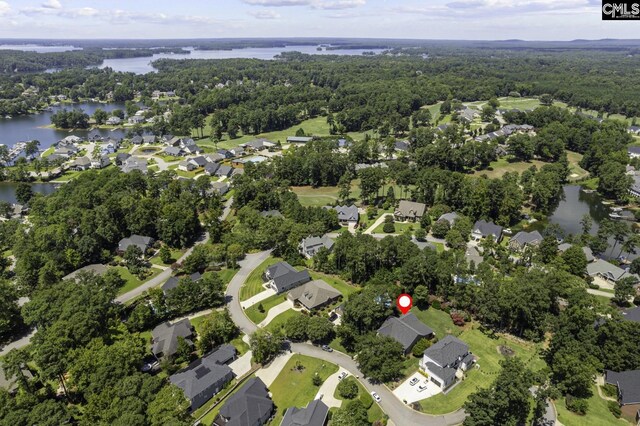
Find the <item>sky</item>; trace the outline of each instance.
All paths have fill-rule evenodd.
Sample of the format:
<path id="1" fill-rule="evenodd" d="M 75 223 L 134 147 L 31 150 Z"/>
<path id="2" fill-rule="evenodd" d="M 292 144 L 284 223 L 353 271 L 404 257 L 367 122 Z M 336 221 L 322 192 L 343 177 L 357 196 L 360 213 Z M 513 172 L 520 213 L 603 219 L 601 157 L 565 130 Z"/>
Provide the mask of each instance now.
<path id="1" fill-rule="evenodd" d="M 601 0 L 278 0 L 5 0 L 0 0 L 0 38 L 118 38 L 122 39 L 272 37 L 344 37 L 485 40 L 521 39 L 528 40 L 558 40 L 616 38 L 640 38 L 640 21 L 601 21 Z"/>

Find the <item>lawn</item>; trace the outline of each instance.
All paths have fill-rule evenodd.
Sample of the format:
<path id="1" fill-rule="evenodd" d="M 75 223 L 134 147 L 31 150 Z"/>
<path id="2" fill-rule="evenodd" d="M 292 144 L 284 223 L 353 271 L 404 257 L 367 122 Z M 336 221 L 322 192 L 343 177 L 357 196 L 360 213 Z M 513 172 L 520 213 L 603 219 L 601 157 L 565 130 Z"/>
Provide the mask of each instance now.
<path id="1" fill-rule="evenodd" d="M 309 271 L 310 274 L 313 280 L 323 280 L 340 292 L 342 293 L 344 299 L 345 299 L 352 294 L 360 291 L 360 288 L 349 284 L 337 277 L 313 271 Z"/>
<path id="2" fill-rule="evenodd" d="M 589 172 L 580 167 L 579 163 L 582 159 L 583 155 L 581 154 L 569 151 L 566 151 L 567 155 L 567 158 L 569 162 L 570 173 L 569 180 L 577 180 L 585 178 L 589 176 Z"/>
<path id="3" fill-rule="evenodd" d="M 258 324 L 266 318 L 269 310 L 274 307 L 282 303 L 286 300 L 286 294 L 276 294 L 246 309 L 245 313 L 250 320 L 256 324 Z M 260 312 L 258 308 L 261 304 L 263 306 L 264 312 Z"/>
<path id="4" fill-rule="evenodd" d="M 357 397 L 354 399 L 361 399 L 364 404 L 366 399 L 366 403 L 365 406 L 371 403 L 371 405 L 368 411 L 368 420 L 372 423 L 383 418 L 384 417 L 384 413 L 378 404 L 374 403 L 368 391 L 364 387 L 361 383 L 352 376 L 349 376 L 343 380 L 348 381 L 355 381 L 358 387 L 359 392 Z M 336 389 L 334 393 L 334 397 L 339 400 L 343 401 L 342 407 L 344 407 L 349 400 L 347 400 L 341 397 Z"/>
<path id="5" fill-rule="evenodd" d="M 498 346 L 508 346 L 522 359 L 527 367 L 534 371 L 538 371 L 545 366 L 544 361 L 539 357 L 539 345 L 520 342 L 508 336 L 490 335 L 483 333 L 477 324 L 469 324 L 463 329 L 454 325 L 446 313 L 431 308 L 426 311 L 419 311 L 414 308 L 413 312 L 422 320 L 435 331 L 438 338 L 442 338 L 451 331 L 459 338 L 468 344 L 472 353 L 476 356 L 479 369 L 473 369 L 467 372 L 465 379 L 447 394 L 439 394 L 430 398 L 420 401 L 423 411 L 430 414 L 443 414 L 452 412 L 462 407 L 469 395 L 475 392 L 478 388 L 490 385 L 500 370 L 499 362 L 504 358 L 498 351 Z"/>
<path id="6" fill-rule="evenodd" d="M 508 172 L 516 172 L 521 173 L 535 165 L 539 170 L 545 163 L 538 160 L 533 160 L 529 162 L 522 162 L 518 161 L 514 162 L 510 162 L 504 157 L 492 162 L 491 161 L 489 168 L 474 172 L 474 175 L 479 176 L 486 175 L 490 178 L 499 178 Z"/>
<path id="7" fill-rule="evenodd" d="M 391 234 L 404 234 L 405 231 L 410 230 L 411 234 L 420 227 L 420 223 L 404 222 L 394 222 L 395 231 Z M 383 229 L 385 224 L 382 223 L 374 229 L 372 233 L 379 234 L 383 234 L 385 233 Z"/>
<path id="8" fill-rule="evenodd" d="M 186 249 L 171 249 L 171 261 L 168 263 L 163 263 L 159 255 L 156 255 L 151 258 L 150 261 L 153 264 L 161 266 L 169 266 L 173 263 L 177 261 L 186 251 Z"/>
<path id="9" fill-rule="evenodd" d="M 270 425 L 279 425 L 287 408 L 292 407 L 305 407 L 309 402 L 313 400 L 320 387 L 313 386 L 312 379 L 316 373 L 321 377 L 323 381 L 338 371 L 338 366 L 315 358 L 299 355 L 293 355 L 284 367 L 276 379 L 269 388 L 273 396 L 272 398 L 276 407 L 276 414 Z M 304 367 L 300 372 L 294 368 L 298 362 Z"/>
<path id="10" fill-rule="evenodd" d="M 243 301 L 248 299 L 256 295 L 264 290 L 262 276 L 265 270 L 270 266 L 281 261 L 281 258 L 269 257 L 250 274 L 242 287 L 240 291 L 240 300 Z"/>
<path id="11" fill-rule="evenodd" d="M 595 385 L 592 387 L 593 393 L 592 397 L 588 401 L 588 411 L 586 415 L 582 416 L 569 411 L 566 407 L 564 399 L 554 401 L 558 415 L 558 421 L 567 426 L 597 426 L 609 424 L 630 424 L 622 419 L 617 419 L 612 415 L 608 409 L 606 401 L 599 397 Z"/>
<path id="12" fill-rule="evenodd" d="M 324 136 L 329 136 L 329 127 L 326 121 L 326 117 L 316 117 L 302 122 L 285 130 L 263 133 L 256 135 L 243 135 L 235 139 L 229 140 L 227 135 L 223 135 L 223 140 L 217 143 L 217 148 L 231 148 L 258 138 L 264 138 L 274 142 L 280 142 L 285 145 L 287 137 L 294 136 L 298 129 L 302 128 L 307 135 Z M 209 138 L 211 131 L 210 126 L 207 124 L 204 129 L 205 138 L 199 139 L 195 129 L 191 136 L 197 140 L 199 145 L 206 146 L 216 146 Z"/>
<path id="13" fill-rule="evenodd" d="M 161 270 L 154 268 L 148 268 L 153 273 L 144 280 L 146 281 L 141 281 L 138 277 L 130 273 L 126 267 L 121 266 L 117 266 L 113 268 L 119 271 L 121 277 L 125 280 L 125 285 L 119 289 L 118 295 L 124 294 L 138 287 L 147 281 L 151 279 L 160 274 Z"/>
<path id="14" fill-rule="evenodd" d="M 297 195 L 300 202 L 303 206 L 310 206 L 319 207 L 333 204 L 338 201 L 339 187 L 321 187 L 315 188 L 308 186 L 303 186 L 301 187 L 291 187 L 292 191 Z"/>
<path id="15" fill-rule="evenodd" d="M 216 273 L 221 279 L 225 285 L 229 285 L 228 284 L 238 271 L 237 269 L 229 269 L 226 268 L 216 272 Z"/>
<path id="16" fill-rule="evenodd" d="M 282 330 L 287 322 L 288 322 L 293 318 L 304 315 L 298 311 L 290 309 L 275 317 L 265 328 L 267 330 L 273 333 Z"/>

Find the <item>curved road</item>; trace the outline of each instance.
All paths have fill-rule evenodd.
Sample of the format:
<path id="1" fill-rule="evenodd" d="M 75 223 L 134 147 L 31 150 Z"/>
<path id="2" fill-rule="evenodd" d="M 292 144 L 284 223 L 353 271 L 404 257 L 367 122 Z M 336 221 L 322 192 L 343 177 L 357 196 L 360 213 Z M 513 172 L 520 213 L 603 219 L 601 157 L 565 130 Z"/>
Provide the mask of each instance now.
<path id="1" fill-rule="evenodd" d="M 449 426 L 461 424 L 464 420 L 465 414 L 463 410 L 459 410 L 453 413 L 437 416 L 421 413 L 413 410 L 402 402 L 384 385 L 373 384 L 366 380 L 358 368 L 356 363 L 352 358 L 345 354 L 337 351 L 327 352 L 316 346 L 306 343 L 293 343 L 289 346 L 293 352 L 324 360 L 340 366 L 356 377 L 369 392 L 376 391 L 381 398 L 380 405 L 384 411 L 397 426 Z M 241 268 L 231 281 L 227 289 L 226 295 L 227 305 L 231 316 L 236 325 L 247 335 L 255 332 L 258 328 L 245 314 L 240 304 L 239 296 L 240 290 L 249 274 L 269 257 L 270 251 L 263 252 L 247 255 L 245 259 L 240 262 Z"/>

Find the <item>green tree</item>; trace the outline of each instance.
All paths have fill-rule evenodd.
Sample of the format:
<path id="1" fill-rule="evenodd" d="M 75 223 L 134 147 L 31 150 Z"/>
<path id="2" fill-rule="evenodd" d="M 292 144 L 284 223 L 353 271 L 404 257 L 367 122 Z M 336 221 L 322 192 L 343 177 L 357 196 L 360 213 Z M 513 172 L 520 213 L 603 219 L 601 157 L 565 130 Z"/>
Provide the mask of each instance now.
<path id="1" fill-rule="evenodd" d="M 255 362 L 263 365 L 267 363 L 281 352 L 283 340 L 282 337 L 262 329 L 259 329 L 250 336 L 250 345 L 253 355 L 253 359 Z"/>
<path id="2" fill-rule="evenodd" d="M 200 327 L 198 344 L 202 353 L 206 353 L 215 347 L 229 342 L 238 335 L 239 330 L 229 315 L 228 311 L 214 311 L 205 317 Z"/>
<path id="3" fill-rule="evenodd" d="M 412 349 L 412 354 L 417 358 L 422 358 L 424 351 L 430 347 L 432 343 L 429 339 L 424 338 L 420 338 L 422 339 L 418 340 Z"/>
<path id="4" fill-rule="evenodd" d="M 16 187 L 16 199 L 19 203 L 24 204 L 28 204 L 34 195 L 32 188 L 30 184 L 23 182 L 19 182 Z"/>
<path id="5" fill-rule="evenodd" d="M 94 121 L 95 119 L 96 124 L 101 125 L 105 123 L 108 118 L 108 113 L 101 109 L 101 108 L 97 108 L 93 115 Z"/>
<path id="6" fill-rule="evenodd" d="M 285 332 L 285 336 L 289 339 L 293 341 L 303 341 L 307 340 L 307 333 L 309 322 L 309 317 L 305 315 L 296 315 L 296 316 L 287 321 L 284 326 Z"/>
<path id="7" fill-rule="evenodd" d="M 191 404 L 189 400 L 185 398 L 183 390 L 174 385 L 170 385 L 162 388 L 153 401 L 149 405 L 147 409 L 147 417 L 151 426 L 163 426 L 167 425 L 178 426 L 185 426 L 190 424 L 189 419 L 188 411 Z"/>
<path id="8" fill-rule="evenodd" d="M 634 285 L 636 284 L 636 280 L 632 277 L 626 277 L 617 281 L 614 286 L 614 296 L 613 301 L 617 304 L 621 306 L 627 306 L 630 300 L 635 293 Z"/>
<path id="9" fill-rule="evenodd" d="M 166 245 L 163 244 L 160 249 L 159 252 L 159 256 L 161 260 L 163 263 L 168 264 L 172 262 L 172 254 L 170 248 Z"/>
<path id="10" fill-rule="evenodd" d="M 123 255 L 123 259 L 126 263 L 127 267 L 132 273 L 136 274 L 140 269 L 143 265 L 143 255 L 142 251 L 138 246 L 134 245 L 128 246 Z"/>
<path id="11" fill-rule="evenodd" d="M 138 303 L 132 311 L 126 323 L 129 330 L 136 332 L 140 332 L 146 329 L 151 326 L 154 320 L 154 314 L 152 308 L 146 303 Z"/>
<path id="12" fill-rule="evenodd" d="M 396 379 L 400 377 L 403 364 L 404 354 L 402 346 L 395 340 L 386 336 L 378 336 L 373 334 L 369 334 L 361 338 L 358 342 L 357 360 L 358 366 L 362 373 L 372 381 L 380 383 Z"/>
<path id="13" fill-rule="evenodd" d="M 368 420 L 367 410 L 361 401 L 357 400 L 348 401 L 344 407 L 337 410 L 333 416 L 331 423 L 335 426 L 364 426 L 372 424 Z"/>
<path id="14" fill-rule="evenodd" d="M 443 219 L 444 220 L 439 220 L 434 223 L 433 224 L 431 230 L 433 236 L 437 238 L 445 238 L 450 229 L 450 225 L 448 221 Z"/>
<path id="15" fill-rule="evenodd" d="M 582 277 L 586 270 L 587 262 L 587 258 L 581 246 L 574 244 L 563 253 L 561 257 L 567 267 L 568 271 L 577 276 Z"/>
<path id="16" fill-rule="evenodd" d="M 349 399 L 353 399 L 357 397 L 359 392 L 359 388 L 358 388 L 357 384 L 353 378 L 345 378 L 338 384 L 337 389 L 338 393 L 342 398 Z"/>
<path id="17" fill-rule="evenodd" d="M 315 316 L 309 319 L 307 331 L 307 335 L 310 340 L 315 343 L 320 342 L 327 342 L 332 340 L 334 334 L 333 330 L 333 326 L 329 319 L 325 317 Z"/>
<path id="18" fill-rule="evenodd" d="M 415 304 L 418 308 L 423 309 L 427 308 L 429 303 L 429 290 L 427 286 L 419 285 L 415 287 L 413 294 L 413 300 Z"/>

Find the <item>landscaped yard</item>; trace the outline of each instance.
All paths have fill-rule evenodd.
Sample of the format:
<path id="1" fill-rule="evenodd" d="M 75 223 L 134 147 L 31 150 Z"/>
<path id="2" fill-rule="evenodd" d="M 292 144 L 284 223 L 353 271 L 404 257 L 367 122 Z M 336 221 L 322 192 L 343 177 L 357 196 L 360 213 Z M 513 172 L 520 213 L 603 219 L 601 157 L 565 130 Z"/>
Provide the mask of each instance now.
<path id="1" fill-rule="evenodd" d="M 372 423 L 383 418 L 384 417 L 384 413 L 378 404 L 374 403 L 372 398 L 369 393 L 364 387 L 361 383 L 352 376 L 350 376 L 344 379 L 346 381 L 355 381 L 358 387 L 359 392 L 357 397 L 354 399 L 360 399 L 366 406 L 371 405 L 368 409 L 368 420 Z M 339 400 L 343 401 L 342 408 L 350 401 L 341 397 L 336 389 L 334 393 L 334 397 Z"/>
<path id="2" fill-rule="evenodd" d="M 216 272 L 226 286 L 228 284 L 238 271 L 237 269 L 228 269 L 226 268 Z"/>
<path id="3" fill-rule="evenodd" d="M 269 257 L 250 274 L 242 287 L 240 291 L 240 300 L 243 301 L 248 299 L 265 290 L 263 286 L 264 280 L 263 282 L 262 276 L 265 270 L 270 266 L 281 261 L 281 258 Z"/>
<path id="4" fill-rule="evenodd" d="M 393 234 L 404 234 L 405 231 L 410 230 L 412 233 L 421 226 L 419 223 L 405 222 L 395 222 L 394 225 L 395 230 Z M 373 230 L 373 233 L 378 234 L 383 234 L 385 233 L 383 229 L 384 227 L 384 223 L 382 223 Z"/>
<path id="5" fill-rule="evenodd" d="M 486 175 L 490 178 L 499 178 L 508 172 L 516 172 L 521 173 L 535 165 L 539 170 L 545 163 L 536 159 L 529 162 L 519 162 L 521 161 L 511 162 L 507 161 L 507 159 L 503 157 L 491 163 L 490 164 L 489 168 L 473 172 L 477 176 Z"/>
<path id="6" fill-rule="evenodd" d="M 558 421 L 567 426 L 595 426 L 617 424 L 630 424 L 622 419 L 617 419 L 609 412 L 607 405 L 607 401 L 599 397 L 595 384 L 592 389 L 593 393 L 592 397 L 588 400 L 588 411 L 586 415 L 582 416 L 569 411 L 566 407 L 564 399 L 557 400 L 555 403 L 558 415 Z"/>
<path id="7" fill-rule="evenodd" d="M 163 266 L 169 266 L 173 263 L 177 261 L 186 251 L 186 249 L 171 249 L 171 261 L 168 263 L 163 263 L 159 255 L 156 255 L 149 260 L 153 264 Z"/>
<path id="8" fill-rule="evenodd" d="M 293 318 L 303 315 L 300 311 L 290 309 L 275 317 L 265 328 L 267 330 L 271 332 L 276 332 L 283 329 L 286 323 L 290 321 Z"/>
<path id="9" fill-rule="evenodd" d="M 278 294 L 270 297 L 246 309 L 245 313 L 250 320 L 256 324 L 258 324 L 265 319 L 270 309 L 282 303 L 286 300 L 286 294 Z M 259 306 L 262 305 L 264 312 L 260 312 Z"/>
<path id="10" fill-rule="evenodd" d="M 313 280 L 323 280 L 336 289 L 342 293 L 344 300 L 350 295 L 356 292 L 360 291 L 360 288 L 349 284 L 337 277 L 313 271 L 309 271 L 310 274 Z"/>
<path id="11" fill-rule="evenodd" d="M 467 324 L 464 329 L 455 326 L 446 313 L 431 308 L 425 311 L 420 311 L 414 308 L 413 312 L 436 332 L 436 336 L 440 339 L 447 334 L 453 334 L 468 344 L 472 353 L 476 356 L 479 369 L 474 368 L 467 372 L 465 379 L 457 385 L 447 394 L 439 394 L 421 401 L 422 411 L 432 414 L 443 414 L 455 411 L 462 407 L 468 396 L 479 388 L 489 386 L 500 370 L 499 362 L 505 357 L 499 353 L 499 346 L 506 346 L 513 350 L 531 370 L 536 371 L 542 369 L 545 365 L 539 354 L 539 346 L 518 341 L 514 338 L 497 335 L 493 336 L 483 333 L 477 324 Z"/>
<path id="12" fill-rule="evenodd" d="M 272 398 L 277 408 L 275 417 L 271 424 L 276 426 L 279 425 L 287 408 L 292 407 L 305 407 L 309 402 L 313 400 L 320 387 L 313 386 L 312 379 L 316 373 L 321 377 L 323 381 L 338 371 L 338 366 L 315 358 L 299 355 L 293 355 L 284 367 L 276 379 L 269 388 L 273 396 Z M 300 372 L 294 368 L 298 362 L 304 367 Z"/>
<path id="13" fill-rule="evenodd" d="M 146 281 L 141 281 L 138 277 L 130 273 L 126 267 L 121 266 L 112 267 L 119 272 L 121 277 L 126 281 L 124 286 L 119 289 L 118 295 L 124 294 L 138 287 L 147 281 L 151 279 L 160 274 L 161 270 L 156 268 L 149 268 L 151 274 L 144 280 Z"/>
<path id="14" fill-rule="evenodd" d="M 245 354 L 249 349 L 249 345 L 246 344 L 242 339 L 243 334 L 241 332 L 240 335 L 234 339 L 229 343 L 235 347 L 238 352 L 238 356 Z M 208 315 L 203 315 L 194 318 L 190 320 L 190 321 L 196 332 L 199 336 L 201 329 L 201 325 L 204 320 Z"/>

